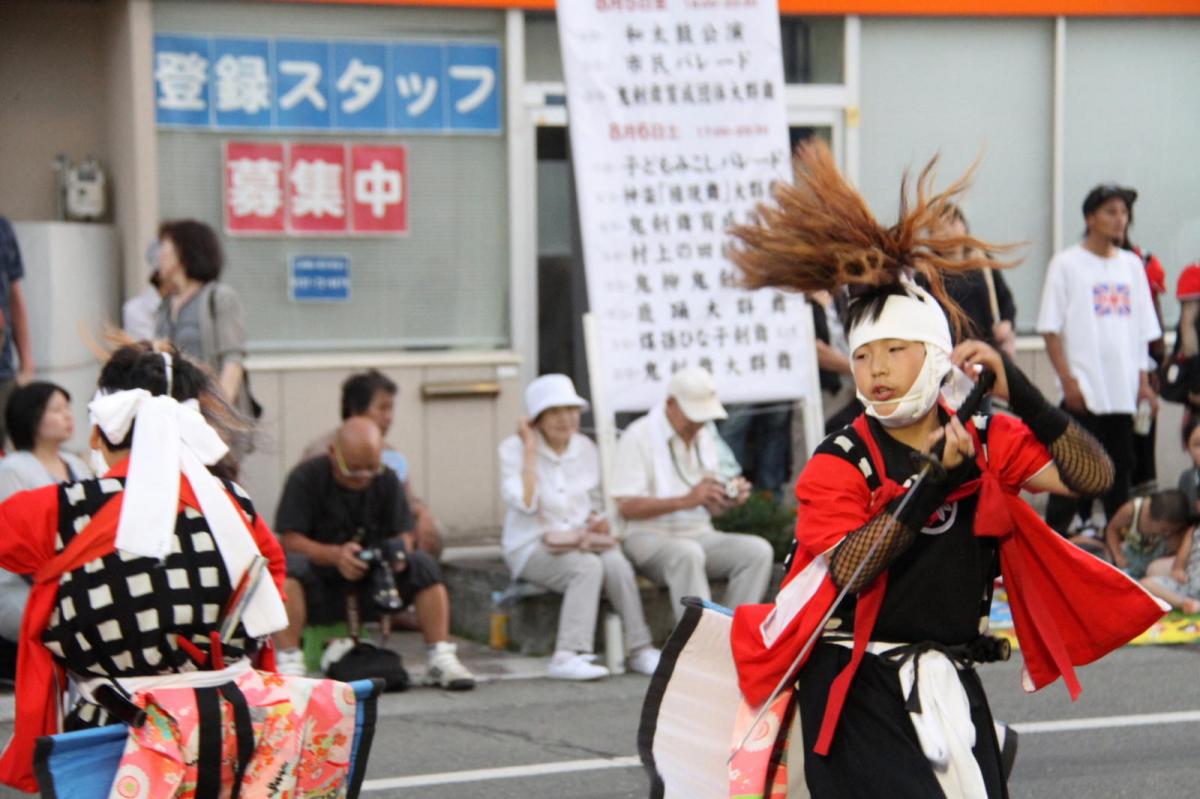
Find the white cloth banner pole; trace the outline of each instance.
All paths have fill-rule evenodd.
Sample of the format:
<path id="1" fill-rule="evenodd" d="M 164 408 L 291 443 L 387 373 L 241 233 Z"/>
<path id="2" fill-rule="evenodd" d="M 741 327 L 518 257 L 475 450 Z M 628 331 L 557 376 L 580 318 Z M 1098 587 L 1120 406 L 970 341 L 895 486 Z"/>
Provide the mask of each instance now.
<path id="1" fill-rule="evenodd" d="M 613 534 L 621 535 L 622 531 L 614 500 L 610 492 L 612 467 L 615 458 L 616 438 L 615 416 L 609 402 L 607 374 L 604 369 L 603 355 L 595 317 L 590 313 L 585 313 L 582 320 L 587 364 L 589 373 L 591 403 L 601 467 L 603 502 Z"/>
<path id="2" fill-rule="evenodd" d="M 669 0 L 611 4 L 575 1 L 558 3 L 557 13 L 567 92 L 570 131 L 590 308 L 595 317 L 597 347 L 602 350 L 611 411 L 644 411 L 661 400 L 672 371 L 697 365 L 712 371 L 723 402 L 788 402 L 818 395 L 810 309 L 801 296 L 769 290 L 749 292 L 738 287 L 739 273 L 728 257 L 729 227 L 753 220 L 756 204 L 770 200 L 772 182 L 792 179 L 778 8 L 772 0 L 735 4 Z M 593 385 L 601 384 L 600 373 L 592 372 Z"/>

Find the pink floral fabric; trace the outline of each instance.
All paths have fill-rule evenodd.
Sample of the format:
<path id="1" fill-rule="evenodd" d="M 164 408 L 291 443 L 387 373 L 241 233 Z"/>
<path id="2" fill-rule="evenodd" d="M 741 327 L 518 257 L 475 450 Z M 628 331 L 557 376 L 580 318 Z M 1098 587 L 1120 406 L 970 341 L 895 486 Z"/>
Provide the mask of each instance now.
<path id="1" fill-rule="evenodd" d="M 772 755 L 780 736 L 788 736 L 789 730 L 783 729 L 784 721 L 788 716 L 788 705 L 792 698 L 790 691 L 784 691 L 774 701 L 758 722 L 742 747 L 734 755 L 729 767 L 730 786 L 729 793 L 730 799 L 784 799 L 787 793 L 788 777 L 788 766 L 785 749 L 782 759 L 775 771 L 774 778 L 770 787 L 765 785 L 770 768 Z M 736 746 L 746 734 L 759 710 L 742 700 L 739 707 L 731 746 Z"/>
<path id="2" fill-rule="evenodd" d="M 241 797 L 269 799 L 337 799 L 344 797 L 355 728 L 356 700 L 352 687 L 340 682 L 293 677 L 249 670 L 234 681 L 247 700 L 254 729 L 255 750 L 242 782 Z M 139 728 L 131 728 L 125 750 L 109 795 L 111 799 L 193 799 L 196 789 L 199 739 L 198 718 L 194 690 L 187 686 L 138 691 L 132 699 L 147 712 L 147 722 Z M 222 798 L 231 795 L 237 759 L 232 706 L 222 701 Z"/>

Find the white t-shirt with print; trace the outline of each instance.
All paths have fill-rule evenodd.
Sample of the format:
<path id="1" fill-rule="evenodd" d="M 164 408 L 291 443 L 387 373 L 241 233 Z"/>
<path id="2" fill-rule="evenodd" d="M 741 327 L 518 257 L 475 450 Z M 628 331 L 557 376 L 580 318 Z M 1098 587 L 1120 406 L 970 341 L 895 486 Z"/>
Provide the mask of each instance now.
<path id="1" fill-rule="evenodd" d="M 1147 344 L 1161 336 L 1142 262 L 1135 254 L 1119 249 L 1112 258 L 1102 258 L 1079 244 L 1054 255 L 1046 275 L 1037 327 L 1038 333 L 1055 333 L 1060 335 L 1070 371 L 1078 382 L 1089 410 L 1097 414 L 1133 414 L 1136 410 L 1140 371 L 1152 369 Z"/>

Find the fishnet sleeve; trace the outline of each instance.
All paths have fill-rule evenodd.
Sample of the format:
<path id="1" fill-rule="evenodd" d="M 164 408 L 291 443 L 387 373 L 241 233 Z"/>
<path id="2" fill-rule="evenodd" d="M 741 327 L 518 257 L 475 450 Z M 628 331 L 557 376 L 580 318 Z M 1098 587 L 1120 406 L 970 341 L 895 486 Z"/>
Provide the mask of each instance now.
<path id="1" fill-rule="evenodd" d="M 1050 443 L 1048 447 L 1063 484 L 1073 492 L 1083 496 L 1096 496 L 1104 493 L 1112 486 L 1115 474 L 1114 464 L 1100 443 L 1072 419 L 1063 433 Z"/>
<path id="2" fill-rule="evenodd" d="M 833 582 L 840 589 L 849 584 L 852 592 L 860 592 L 885 570 L 892 561 L 912 544 L 916 535 L 916 528 L 911 524 L 900 521 L 892 514 L 897 501 L 857 530 L 849 533 L 829 557 L 829 566 Z M 855 576 L 855 570 L 865 562 L 862 570 Z M 871 546 L 880 541 L 878 547 L 871 553 Z"/>

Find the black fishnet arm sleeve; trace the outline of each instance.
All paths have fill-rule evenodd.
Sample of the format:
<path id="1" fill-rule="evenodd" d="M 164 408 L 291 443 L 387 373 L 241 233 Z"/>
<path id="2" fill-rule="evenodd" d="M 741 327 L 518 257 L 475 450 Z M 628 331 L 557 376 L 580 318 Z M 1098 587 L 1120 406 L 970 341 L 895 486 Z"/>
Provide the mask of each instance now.
<path id="1" fill-rule="evenodd" d="M 1115 468 L 1111 459 L 1100 443 L 1089 433 L 1073 420 L 1068 420 L 1067 427 L 1059 437 L 1047 445 L 1064 485 L 1074 493 L 1084 496 L 1098 496 L 1109 490 L 1114 482 Z M 1060 409 L 1052 408 L 1054 412 L 1067 416 Z"/>
<path id="2" fill-rule="evenodd" d="M 840 589 L 850 584 L 850 591 L 859 592 L 873 581 L 891 562 L 911 545 L 917 533 L 915 524 L 898 521 L 894 515 L 899 499 L 889 504 L 888 508 L 871 519 L 860 528 L 848 534 L 828 557 L 829 567 L 834 584 Z M 871 548 L 878 540 L 879 544 L 872 553 Z M 860 572 L 855 572 L 865 562 Z"/>
<path id="3" fill-rule="evenodd" d="M 1048 448 L 1063 484 L 1073 492 L 1083 496 L 1097 496 L 1107 491 L 1113 483 L 1115 470 L 1112 460 L 1099 442 L 1064 411 L 1050 404 L 1039 391 L 1006 355 L 1001 354 L 1009 387 L 1011 409 L 1030 429 L 1036 438 Z"/>
<path id="4" fill-rule="evenodd" d="M 848 534 L 828 556 L 829 569 L 834 583 L 840 589 L 849 584 L 851 592 L 859 592 L 865 588 L 912 544 L 920 528 L 936 509 L 941 506 L 952 489 L 978 473 L 974 463 L 969 459 L 948 473 L 931 472 L 918 484 L 910 490 L 911 496 L 906 506 L 900 511 L 903 496 L 892 501 L 878 514 L 856 530 Z"/>

